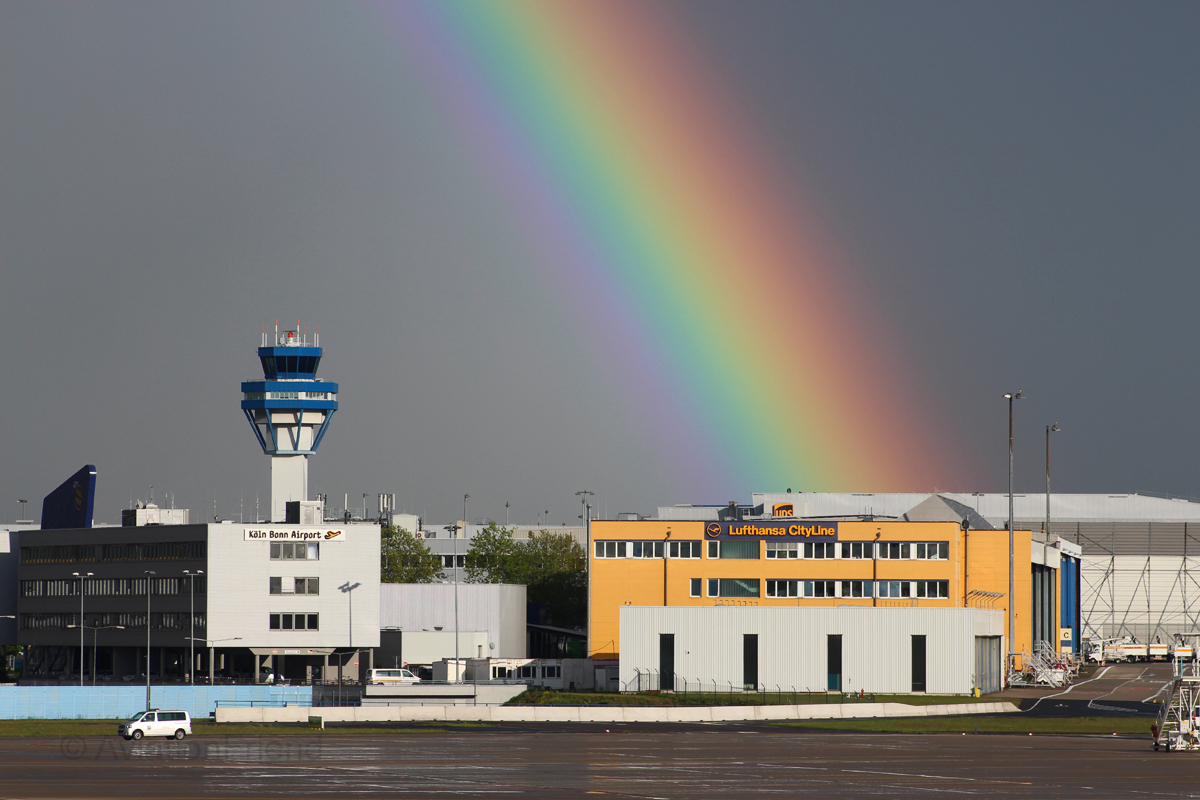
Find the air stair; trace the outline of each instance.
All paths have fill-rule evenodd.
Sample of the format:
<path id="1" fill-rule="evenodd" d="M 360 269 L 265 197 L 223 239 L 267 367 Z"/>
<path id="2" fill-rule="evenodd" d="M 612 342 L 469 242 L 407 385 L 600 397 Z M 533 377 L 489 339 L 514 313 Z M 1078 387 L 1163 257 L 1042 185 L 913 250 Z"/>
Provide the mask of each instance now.
<path id="1" fill-rule="evenodd" d="M 1155 751 L 1164 746 L 1166 750 L 1200 750 L 1200 676 L 1197 672 L 1197 663 L 1194 659 L 1175 658 L 1175 676 L 1172 683 L 1169 697 L 1160 710 L 1156 723 L 1152 729 Z"/>

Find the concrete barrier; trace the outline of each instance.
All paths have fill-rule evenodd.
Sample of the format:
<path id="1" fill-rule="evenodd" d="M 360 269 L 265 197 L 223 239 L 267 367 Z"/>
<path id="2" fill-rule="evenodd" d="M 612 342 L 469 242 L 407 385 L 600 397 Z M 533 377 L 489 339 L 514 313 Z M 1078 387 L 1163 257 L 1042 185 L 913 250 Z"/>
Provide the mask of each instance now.
<path id="1" fill-rule="evenodd" d="M 334 722 L 687 722 L 793 721 L 797 720 L 920 717 L 1008 713 L 1020 711 L 1012 702 L 990 702 L 981 703 L 929 705 L 923 706 L 898 703 L 874 703 L 756 706 L 672 706 L 650 707 L 626 706 L 409 706 L 339 707 L 308 708 L 296 706 L 288 707 L 218 708 L 216 714 L 217 723 L 306 722 L 309 714 L 320 714 L 327 724 Z"/>

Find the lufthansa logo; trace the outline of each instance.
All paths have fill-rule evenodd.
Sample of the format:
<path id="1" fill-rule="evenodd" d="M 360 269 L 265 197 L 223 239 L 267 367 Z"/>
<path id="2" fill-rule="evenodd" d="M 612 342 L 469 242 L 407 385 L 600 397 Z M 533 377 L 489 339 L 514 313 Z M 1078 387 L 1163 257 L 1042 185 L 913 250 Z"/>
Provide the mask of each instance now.
<path id="1" fill-rule="evenodd" d="M 706 533 L 711 537 L 718 537 L 721 533 L 721 528 L 720 523 L 709 523 L 706 527 Z"/>

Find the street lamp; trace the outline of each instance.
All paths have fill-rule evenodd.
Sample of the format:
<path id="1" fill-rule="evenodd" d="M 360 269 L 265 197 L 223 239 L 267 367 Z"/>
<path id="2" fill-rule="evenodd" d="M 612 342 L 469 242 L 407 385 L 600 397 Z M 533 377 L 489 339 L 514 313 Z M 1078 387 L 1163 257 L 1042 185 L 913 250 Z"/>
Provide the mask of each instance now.
<path id="1" fill-rule="evenodd" d="M 454 538 L 454 551 L 452 565 L 452 571 L 454 590 L 454 612 L 455 634 L 455 683 L 458 683 L 459 657 L 459 635 L 458 582 L 458 564 L 457 560 L 458 550 L 458 524 L 446 526 L 444 527 Z M 464 499 L 464 516 L 465 514 L 465 497 Z"/>
<path id="2" fill-rule="evenodd" d="M 1007 393 L 1002 396 L 1009 401 L 1008 478 L 1009 509 L 1008 520 L 1009 548 L 1009 590 L 1008 594 L 1009 620 L 1008 630 L 1009 634 L 1009 662 L 1015 654 L 1015 604 L 1014 545 L 1014 512 L 1013 489 L 1013 404 L 1015 400 L 1026 399 L 1020 389 L 1015 393 Z"/>
<path id="3" fill-rule="evenodd" d="M 194 686 L 194 588 L 194 583 L 196 576 L 204 574 L 202 570 L 190 571 L 192 570 L 183 570 L 184 574 L 189 576 L 190 580 L 190 590 L 189 594 L 190 602 L 190 631 L 189 635 L 190 643 L 189 680 L 189 684 Z"/>
<path id="4" fill-rule="evenodd" d="M 212 644 L 216 642 L 239 640 L 243 637 L 232 637 L 213 640 L 205 638 L 201 639 L 194 637 L 189 637 L 191 642 L 198 641 L 205 641 L 206 647 L 210 650 L 209 657 L 209 670 L 210 686 L 214 684 L 214 669 L 212 648 Z"/>
<path id="5" fill-rule="evenodd" d="M 352 602 L 352 592 L 362 584 L 358 583 L 351 583 L 348 581 L 338 588 L 348 596 L 349 608 L 349 648 L 353 652 L 353 625 Z M 342 677 L 339 674 L 339 686 Z"/>
<path id="6" fill-rule="evenodd" d="M 92 626 L 80 625 L 81 629 L 90 629 L 94 631 L 93 650 L 93 686 L 96 686 L 97 671 L 96 664 L 97 643 L 98 635 L 98 630 L 105 629 L 125 629 L 124 625 L 96 626 Z M 69 628 L 77 627 L 73 625 L 68 625 Z M 81 637 L 83 634 L 83 630 L 81 630 Z"/>
<path id="7" fill-rule="evenodd" d="M 146 710 L 148 711 L 152 708 L 151 703 L 151 680 L 150 676 L 151 660 L 151 634 L 150 601 L 152 579 L 150 576 L 156 575 L 156 571 L 145 570 L 147 587 L 146 591 L 147 607 L 146 626 L 147 630 L 146 649 L 147 654 L 146 667 Z"/>
<path id="8" fill-rule="evenodd" d="M 85 573 L 73 572 L 73 576 L 79 578 L 80 586 L 80 622 L 81 632 L 80 655 L 80 686 L 83 687 L 84 683 L 85 660 L 84 629 L 84 598 L 85 578 L 94 576 L 92 572 Z"/>
<path id="9" fill-rule="evenodd" d="M 1061 430 L 1055 421 L 1052 425 L 1046 426 L 1046 517 L 1045 532 L 1048 537 L 1050 533 L 1050 518 L 1051 514 L 1050 509 L 1051 496 L 1050 489 L 1050 434 Z"/>

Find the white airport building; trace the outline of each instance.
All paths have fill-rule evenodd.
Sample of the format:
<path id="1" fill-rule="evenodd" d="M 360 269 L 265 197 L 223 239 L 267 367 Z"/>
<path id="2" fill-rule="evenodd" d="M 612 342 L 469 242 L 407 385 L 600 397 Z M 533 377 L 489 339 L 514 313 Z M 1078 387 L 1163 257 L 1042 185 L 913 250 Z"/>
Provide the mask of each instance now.
<path id="1" fill-rule="evenodd" d="M 17 584 L 18 643 L 29 646 L 25 676 L 78 673 L 81 650 L 89 673 L 94 658 L 97 670 L 117 678 L 145 673 L 148 643 L 151 677 L 185 679 L 193 651 L 195 677 L 256 679 L 267 669 L 295 681 L 335 678 L 339 667 L 357 679 L 359 670 L 369 668 L 370 650 L 379 646 L 379 572 L 380 528 L 373 524 L 318 526 L 216 523 L 196 525 L 107 527 L 20 532 Z"/>

